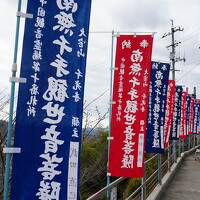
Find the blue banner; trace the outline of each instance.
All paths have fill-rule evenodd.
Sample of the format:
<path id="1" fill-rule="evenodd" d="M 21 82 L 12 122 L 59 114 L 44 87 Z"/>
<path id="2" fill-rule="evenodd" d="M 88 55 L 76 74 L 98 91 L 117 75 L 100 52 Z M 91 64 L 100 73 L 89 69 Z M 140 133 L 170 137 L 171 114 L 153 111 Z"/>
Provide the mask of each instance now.
<path id="1" fill-rule="evenodd" d="M 189 127 L 190 113 L 190 109 L 191 97 L 188 95 L 186 98 L 186 132 L 187 136 L 189 132 Z"/>
<path id="2" fill-rule="evenodd" d="M 165 108 L 166 106 L 167 92 L 169 75 L 170 65 L 166 63 L 164 63 L 152 62 L 152 65 L 150 81 L 149 98 L 148 110 L 147 125 L 146 147 L 146 152 L 151 153 L 163 153 L 164 151 L 164 130 Z"/>
<path id="3" fill-rule="evenodd" d="M 181 111 L 182 95 L 183 90 L 182 86 L 176 86 L 175 100 L 175 104 L 174 109 L 172 125 L 170 137 L 170 140 L 178 140 L 179 138 L 180 127 L 181 121 Z"/>
<path id="4" fill-rule="evenodd" d="M 193 124 L 193 134 L 198 134 L 199 130 L 198 129 L 200 121 L 199 117 L 200 119 L 200 103 L 198 102 L 197 101 L 194 105 L 194 116 L 193 121 L 194 119 Z"/>
<path id="5" fill-rule="evenodd" d="M 18 99 L 16 118 L 15 141 L 14 147 L 21 147 L 21 154 L 14 155 L 13 164 L 13 171 L 11 197 L 12 200 L 72 200 L 80 199 L 79 194 L 79 185 L 80 147 L 82 127 L 83 99 L 86 60 L 89 26 L 91 4 L 91 0 L 28 0 L 27 13 L 33 14 L 33 19 L 26 19 L 24 36 L 21 68 L 21 72 L 20 76 L 27 79 L 27 83 L 20 85 Z"/>

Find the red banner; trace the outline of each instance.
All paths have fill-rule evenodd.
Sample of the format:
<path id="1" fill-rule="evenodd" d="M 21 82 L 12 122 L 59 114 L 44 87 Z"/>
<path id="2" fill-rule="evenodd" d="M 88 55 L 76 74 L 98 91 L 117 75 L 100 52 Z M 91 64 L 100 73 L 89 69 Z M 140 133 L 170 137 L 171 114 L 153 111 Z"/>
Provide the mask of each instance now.
<path id="1" fill-rule="evenodd" d="M 144 171 L 144 146 L 146 134 L 146 128 L 147 110 L 149 89 L 151 60 L 153 37 L 150 35 L 139 35 L 135 36 L 131 35 L 122 35 L 117 38 L 117 43 L 115 67 L 113 90 L 113 100 L 111 124 L 111 130 L 109 162 L 109 172 L 111 176 L 126 177 L 143 177 Z"/>
<path id="2" fill-rule="evenodd" d="M 189 133 L 187 134 L 193 134 L 193 127 L 194 113 L 194 99 L 192 96 L 190 104 L 190 110 L 189 125 Z"/>
<path id="3" fill-rule="evenodd" d="M 185 139 L 186 137 L 186 100 L 187 92 L 183 92 L 182 95 L 182 99 L 181 114 L 181 120 L 180 135 L 180 139 Z"/>
<path id="4" fill-rule="evenodd" d="M 164 145 L 165 149 L 167 148 L 169 144 L 169 140 L 171 128 L 172 124 L 174 108 L 175 100 L 175 90 L 176 92 L 175 81 L 173 80 L 169 80 L 168 83 L 167 100 L 165 113 L 165 117 L 164 134 Z"/>

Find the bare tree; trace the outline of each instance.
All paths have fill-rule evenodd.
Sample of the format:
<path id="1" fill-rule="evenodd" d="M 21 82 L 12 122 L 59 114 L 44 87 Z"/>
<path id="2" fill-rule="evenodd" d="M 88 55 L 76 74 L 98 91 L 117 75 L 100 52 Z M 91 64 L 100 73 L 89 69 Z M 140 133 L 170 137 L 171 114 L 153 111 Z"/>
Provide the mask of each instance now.
<path id="1" fill-rule="evenodd" d="M 0 198 L 2 198 L 3 190 L 3 181 L 5 169 L 5 154 L 3 152 L 3 148 L 5 147 L 6 143 L 7 124 L 8 118 L 8 112 L 7 112 L 9 101 L 9 96 L 7 95 L 5 90 L 1 91 L 0 92 Z"/>

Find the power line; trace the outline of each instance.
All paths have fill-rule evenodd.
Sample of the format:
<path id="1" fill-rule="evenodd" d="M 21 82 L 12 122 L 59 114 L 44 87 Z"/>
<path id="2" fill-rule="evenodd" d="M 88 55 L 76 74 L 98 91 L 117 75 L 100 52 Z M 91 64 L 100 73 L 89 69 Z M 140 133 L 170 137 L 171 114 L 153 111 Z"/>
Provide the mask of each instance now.
<path id="1" fill-rule="evenodd" d="M 200 63 L 198 63 L 190 70 L 189 70 L 182 75 L 177 81 L 178 83 L 181 79 L 182 81 L 182 78 L 190 74 L 194 69 L 200 65 Z"/>

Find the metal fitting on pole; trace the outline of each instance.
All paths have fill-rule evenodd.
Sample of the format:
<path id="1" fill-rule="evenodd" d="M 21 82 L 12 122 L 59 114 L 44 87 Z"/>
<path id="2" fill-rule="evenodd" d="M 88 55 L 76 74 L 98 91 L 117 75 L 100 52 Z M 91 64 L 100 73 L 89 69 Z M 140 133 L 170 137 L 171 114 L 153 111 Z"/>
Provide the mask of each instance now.
<path id="1" fill-rule="evenodd" d="M 12 65 L 12 72 L 17 72 L 17 65 L 18 64 L 14 63 Z"/>

